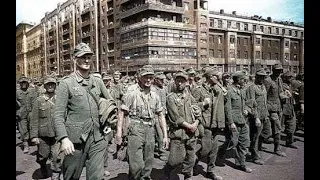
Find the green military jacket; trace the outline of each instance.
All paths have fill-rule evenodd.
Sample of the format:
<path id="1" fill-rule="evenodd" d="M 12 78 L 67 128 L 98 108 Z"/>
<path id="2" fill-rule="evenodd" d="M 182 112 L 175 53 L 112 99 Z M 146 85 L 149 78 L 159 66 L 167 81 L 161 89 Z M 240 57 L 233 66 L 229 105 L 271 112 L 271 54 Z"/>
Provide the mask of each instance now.
<path id="1" fill-rule="evenodd" d="M 267 96 L 267 107 L 269 112 L 281 112 L 282 108 L 281 109 L 280 94 L 283 91 L 282 86 L 282 82 L 280 78 L 279 78 L 275 81 L 268 77 L 264 82 L 265 88 L 266 86 Z"/>
<path id="2" fill-rule="evenodd" d="M 162 88 L 159 87 L 155 85 L 154 85 L 152 86 L 151 87 L 151 91 L 152 91 L 156 92 L 159 96 L 161 101 L 161 103 L 163 107 L 164 112 L 166 113 L 167 110 L 166 105 L 167 89 L 167 87 L 165 86 Z"/>
<path id="3" fill-rule="evenodd" d="M 181 126 L 183 122 L 187 122 L 191 124 L 196 120 L 196 119 L 192 113 L 191 105 L 197 105 L 197 103 L 193 96 L 191 95 L 187 89 L 185 89 L 183 93 L 179 93 L 179 94 L 175 92 L 170 93 L 167 98 L 167 106 L 169 125 L 169 137 L 172 139 L 179 139 L 184 140 L 194 138 L 198 136 L 199 136 L 199 131 L 198 128 L 194 134 L 187 132 L 185 128 Z"/>
<path id="4" fill-rule="evenodd" d="M 226 123 L 229 125 L 233 123 L 240 124 L 245 124 L 246 122 L 246 120 L 243 113 L 244 113 L 244 110 L 248 107 L 245 107 L 245 100 L 246 102 L 245 92 L 234 85 L 230 85 L 228 89 L 227 95 L 224 97 L 226 98 L 225 103 L 225 107 Z"/>
<path id="5" fill-rule="evenodd" d="M 25 91 L 18 89 L 16 92 L 16 96 L 17 100 L 20 104 L 20 110 L 19 108 L 16 112 L 16 115 L 21 119 L 27 119 L 29 114 L 32 110 L 32 104 L 35 96 L 33 88 L 29 88 Z"/>
<path id="6" fill-rule="evenodd" d="M 196 101 L 200 103 L 199 105 L 202 110 L 202 120 L 201 120 L 204 127 L 205 128 L 224 128 L 225 126 L 225 122 L 224 101 L 224 96 L 221 88 L 220 88 L 216 85 L 212 87 L 205 83 L 201 85 L 203 86 L 199 86 L 195 88 L 193 94 L 192 94 L 196 100 Z M 211 101 L 209 105 L 203 106 L 203 102 L 205 98 L 210 98 Z"/>
<path id="7" fill-rule="evenodd" d="M 284 115 L 289 115 L 287 116 L 293 117 L 295 116 L 294 105 L 295 100 L 294 99 L 293 94 L 294 96 L 293 92 L 293 88 L 291 84 L 283 83 L 284 92 L 286 90 L 290 92 L 291 93 L 291 97 L 289 97 L 289 96 L 285 94 L 286 95 L 281 96 L 282 106 L 283 107 L 282 111 Z"/>
<path id="8" fill-rule="evenodd" d="M 45 137 L 55 137 L 54 127 L 53 120 L 53 113 L 56 96 L 53 96 L 51 99 L 47 94 L 43 94 L 40 96 L 35 100 L 31 114 L 30 123 L 30 138 Z"/>
<path id="9" fill-rule="evenodd" d="M 146 94 L 145 93 L 143 89 L 139 86 L 136 86 L 136 88 L 126 94 L 123 99 L 124 99 L 121 106 L 121 109 L 128 113 L 130 119 L 134 119 L 139 120 L 144 119 L 149 119 L 150 121 L 154 121 L 155 115 L 156 115 L 163 111 L 163 107 L 161 103 L 160 97 L 154 92 L 150 90 L 150 92 Z"/>
<path id="10" fill-rule="evenodd" d="M 103 136 L 100 129 L 99 115 L 98 108 L 98 102 L 100 97 L 107 99 L 111 98 L 102 80 L 101 79 L 90 74 L 88 79 L 85 79 L 76 73 L 71 73 L 71 74 L 63 78 L 60 83 L 57 89 L 56 94 L 57 95 L 55 108 L 54 109 L 54 122 L 56 137 L 58 141 L 65 137 L 69 138 L 71 142 L 76 143 L 81 143 L 86 141 L 90 131 L 93 131 L 94 140 L 97 141 L 101 140 Z"/>
<path id="11" fill-rule="evenodd" d="M 261 85 L 252 84 L 246 88 L 246 95 L 247 101 L 248 101 L 252 100 L 253 102 L 256 106 L 252 114 L 254 118 L 264 119 L 268 117 L 269 115 L 267 105 L 267 94 L 265 86 L 263 84 Z"/>

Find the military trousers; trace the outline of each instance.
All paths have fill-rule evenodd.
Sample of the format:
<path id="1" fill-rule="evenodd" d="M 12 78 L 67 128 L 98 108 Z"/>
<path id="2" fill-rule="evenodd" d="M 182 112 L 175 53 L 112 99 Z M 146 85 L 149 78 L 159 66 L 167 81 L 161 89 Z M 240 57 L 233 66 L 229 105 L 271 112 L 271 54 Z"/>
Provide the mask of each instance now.
<path id="1" fill-rule="evenodd" d="M 21 140 L 24 141 L 28 141 L 30 136 L 29 135 L 29 130 L 30 132 L 29 125 L 29 119 L 27 118 L 23 118 L 25 119 L 21 119 L 18 123 L 20 133 L 21 137 Z"/>
<path id="2" fill-rule="evenodd" d="M 217 156 L 219 147 L 218 140 L 218 136 L 220 132 L 220 129 L 216 128 L 211 129 L 205 128 L 204 129 L 204 134 L 202 138 L 201 139 L 201 148 L 198 152 L 197 154 L 199 159 L 201 159 L 206 158 L 207 166 L 207 170 L 208 174 L 210 172 L 214 173 L 214 169 Z"/>
<path id="3" fill-rule="evenodd" d="M 91 132 L 86 142 L 80 143 L 75 143 L 74 145 L 75 151 L 72 155 L 68 155 L 64 157 L 63 166 L 62 164 L 63 178 L 65 180 L 79 180 L 83 169 L 84 165 L 86 166 L 86 179 L 91 180 L 102 180 L 104 173 L 104 154 L 106 150 L 107 142 L 103 137 L 101 140 L 94 142 L 94 138 Z"/>
<path id="4" fill-rule="evenodd" d="M 107 143 L 106 147 L 105 147 L 106 149 L 104 153 L 104 168 L 107 168 L 108 166 L 108 156 L 109 150 L 108 152 L 109 143 L 112 139 L 113 137 L 113 133 L 110 133 L 106 135 L 105 136 L 104 138 Z"/>
<path id="5" fill-rule="evenodd" d="M 154 156 L 155 138 L 155 130 L 154 125 L 150 125 L 134 121 L 131 121 L 129 126 L 128 137 L 128 142 L 127 151 L 129 167 L 129 179 L 136 180 L 145 180 L 150 179 L 153 163 Z"/>
<path id="6" fill-rule="evenodd" d="M 248 124 L 244 123 L 246 124 L 236 124 L 236 126 L 237 128 L 233 131 L 231 135 L 233 136 L 232 139 L 233 139 L 234 147 L 233 149 L 235 154 L 236 165 L 241 166 L 245 166 L 246 156 L 248 149 L 250 145 L 249 128 Z"/>
<path id="7" fill-rule="evenodd" d="M 171 139 L 170 142 L 170 152 L 167 164 L 166 165 L 166 175 L 170 175 L 171 170 L 175 169 L 174 168 L 182 163 L 182 173 L 185 177 L 192 177 L 193 175 L 193 168 L 195 164 L 196 160 L 196 147 L 197 141 L 196 137 L 195 138 L 183 140 L 179 139 Z"/>
<path id="8" fill-rule="evenodd" d="M 40 164 L 40 166 L 46 166 L 46 163 L 50 155 L 52 155 L 51 170 L 52 168 L 53 172 L 61 172 L 61 170 L 63 159 L 63 154 L 61 153 L 59 153 L 60 143 L 56 142 L 55 137 L 39 137 L 39 144 L 36 146 L 38 147 L 37 158 L 36 162 Z"/>
<path id="9" fill-rule="evenodd" d="M 274 137 L 274 151 L 280 150 L 280 138 L 282 127 L 281 127 L 280 114 L 279 112 L 275 112 L 271 111 L 273 112 L 269 112 L 270 116 L 270 123 L 272 134 L 273 139 Z"/>
<path id="10" fill-rule="evenodd" d="M 271 133 L 270 128 L 270 122 L 268 118 L 263 118 L 265 119 L 260 119 L 261 123 L 261 127 L 257 127 L 255 123 L 255 119 L 249 119 L 250 137 L 250 144 L 249 151 L 251 152 L 251 156 L 254 160 L 261 159 L 258 148 L 260 142 L 258 141 L 262 141 L 262 140 L 267 138 L 270 137 Z M 260 136 L 264 138 L 263 139 L 261 138 L 260 137 Z"/>
<path id="11" fill-rule="evenodd" d="M 296 127 L 296 120 L 297 122 L 295 115 L 284 115 L 282 116 L 284 123 L 285 127 L 285 131 L 284 132 L 287 136 L 286 140 L 288 145 L 289 144 L 290 144 L 294 142 L 294 139 L 293 134 L 295 133 Z"/>
<path id="12" fill-rule="evenodd" d="M 158 151 L 160 156 L 166 156 L 166 151 L 163 147 L 163 132 L 161 128 L 160 124 L 158 120 L 155 120 L 156 136 L 156 140 L 155 138 L 156 142 L 157 148 L 156 150 Z"/>

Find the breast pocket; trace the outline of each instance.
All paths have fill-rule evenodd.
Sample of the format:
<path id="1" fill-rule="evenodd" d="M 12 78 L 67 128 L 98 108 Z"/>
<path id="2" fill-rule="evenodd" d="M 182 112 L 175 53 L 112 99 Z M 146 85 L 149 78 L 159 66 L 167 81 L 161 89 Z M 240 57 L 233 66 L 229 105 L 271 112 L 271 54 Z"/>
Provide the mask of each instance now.
<path id="1" fill-rule="evenodd" d="M 45 105 L 47 104 L 42 103 L 44 104 L 40 104 L 39 109 L 39 117 L 42 118 L 47 118 L 48 116 L 48 111 L 49 111 L 47 106 Z"/>

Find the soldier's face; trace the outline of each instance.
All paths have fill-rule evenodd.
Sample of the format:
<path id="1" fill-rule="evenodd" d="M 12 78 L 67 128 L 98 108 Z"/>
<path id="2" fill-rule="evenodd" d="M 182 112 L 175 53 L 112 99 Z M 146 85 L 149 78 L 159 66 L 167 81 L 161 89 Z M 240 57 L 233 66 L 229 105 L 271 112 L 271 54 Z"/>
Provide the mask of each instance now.
<path id="1" fill-rule="evenodd" d="M 20 88 L 23 89 L 27 89 L 29 85 L 29 83 L 27 82 L 20 82 L 22 83 L 18 83 L 20 84 Z"/>
<path id="2" fill-rule="evenodd" d="M 90 69 L 91 59 L 91 55 L 87 54 L 84 55 L 76 58 L 76 65 L 79 69 L 84 70 L 88 70 Z"/>
<path id="3" fill-rule="evenodd" d="M 186 79 L 182 77 L 179 76 L 175 78 L 175 82 L 177 90 L 182 91 L 184 90 L 187 85 L 187 79 Z"/>
<path id="4" fill-rule="evenodd" d="M 258 84 L 262 84 L 266 77 L 267 76 L 256 75 L 255 82 Z"/>
<path id="5" fill-rule="evenodd" d="M 44 85 L 44 87 L 46 91 L 46 92 L 51 93 L 53 93 L 54 92 L 56 88 L 56 84 L 51 82 L 47 83 Z"/>
<path id="6" fill-rule="evenodd" d="M 111 79 L 104 79 L 103 81 L 106 87 L 109 87 L 110 85 Z"/>
<path id="7" fill-rule="evenodd" d="M 164 80 L 162 79 L 155 79 L 155 83 L 160 87 L 162 88 L 164 83 Z"/>
<path id="8" fill-rule="evenodd" d="M 246 79 L 242 78 L 240 79 L 239 80 L 239 84 L 242 88 L 243 87 L 246 85 L 247 81 Z"/>
<path id="9" fill-rule="evenodd" d="M 154 80 L 154 75 L 143 75 L 145 76 L 141 76 L 139 79 L 140 84 L 144 86 L 145 87 L 149 87 L 153 84 Z"/>
<path id="10" fill-rule="evenodd" d="M 114 82 L 116 82 L 116 83 L 120 81 L 120 75 L 114 75 Z"/>

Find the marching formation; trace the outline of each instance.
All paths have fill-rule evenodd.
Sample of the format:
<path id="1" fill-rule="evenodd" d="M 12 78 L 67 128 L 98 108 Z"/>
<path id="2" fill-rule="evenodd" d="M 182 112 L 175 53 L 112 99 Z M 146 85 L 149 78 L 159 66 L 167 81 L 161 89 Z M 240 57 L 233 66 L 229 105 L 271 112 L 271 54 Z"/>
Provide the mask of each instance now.
<path id="1" fill-rule="evenodd" d="M 227 152 L 232 152 L 237 169 L 249 173 L 253 171 L 246 164 L 247 160 L 263 166 L 264 162 L 260 155 L 264 143 L 273 143 L 275 155 L 286 157 L 280 146 L 281 133 L 286 134 L 285 144 L 287 148 L 297 149 L 294 140 L 294 134 L 297 129 L 304 130 L 304 83 L 303 74 L 296 75 L 289 71 L 284 72 L 281 64 L 274 65 L 272 69 L 261 68 L 256 70 L 255 74 L 250 74 L 246 71 L 238 71 L 233 73 L 221 72 L 211 66 L 204 66 L 201 70 L 197 71 L 192 68 L 184 69 L 171 73 L 155 72 L 151 65 L 145 65 L 133 76 L 123 76 L 117 71 L 112 74 L 104 73 L 90 73 L 91 56 L 94 54 L 88 45 L 81 43 L 76 46 L 73 56 L 76 66 L 76 71 L 65 77 L 58 77 L 51 75 L 44 77 L 42 81 L 36 80 L 32 81 L 24 76 L 19 79 L 16 98 L 16 120 L 24 153 L 28 153 L 30 144 L 37 144 L 37 162 L 40 166 L 41 172 L 44 177 L 50 177 L 46 164 L 50 158 L 52 172 L 51 179 L 75 180 L 80 178 L 83 168 L 86 167 L 86 180 L 100 180 L 111 174 L 107 170 L 108 153 L 114 153 L 119 160 L 127 161 L 129 165 L 129 179 L 136 180 L 144 180 L 151 179 L 152 164 L 155 156 L 166 163 L 164 167 L 165 177 L 169 180 L 173 175 L 173 170 L 182 165 L 181 172 L 186 180 L 190 180 L 197 173 L 195 167 L 200 160 L 207 163 L 206 175 L 208 179 L 220 180 L 224 179 L 216 171 L 217 157 L 224 159 Z M 220 146 L 217 138 L 222 135 L 226 137 L 224 143 Z M 113 152 L 108 147 L 114 142 L 117 146 L 117 150 Z"/>

